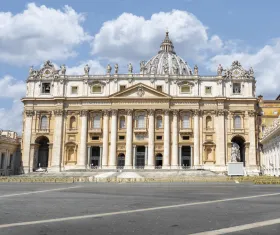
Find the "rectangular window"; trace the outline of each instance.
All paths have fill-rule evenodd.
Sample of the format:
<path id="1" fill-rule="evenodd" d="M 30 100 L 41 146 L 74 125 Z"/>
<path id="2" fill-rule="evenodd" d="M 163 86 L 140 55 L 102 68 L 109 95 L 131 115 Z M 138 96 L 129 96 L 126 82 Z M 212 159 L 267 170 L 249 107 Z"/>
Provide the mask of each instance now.
<path id="1" fill-rule="evenodd" d="M 162 91 L 162 86 L 156 86 L 156 90 L 160 91 L 161 93 Z"/>
<path id="2" fill-rule="evenodd" d="M 1 155 L 1 159 L 0 159 L 1 161 L 0 165 L 0 169 L 4 169 L 5 158 L 5 154 L 3 152 Z"/>
<path id="3" fill-rule="evenodd" d="M 92 92 L 95 93 L 101 93 L 101 86 L 99 85 L 95 85 L 93 86 L 92 87 Z"/>
<path id="4" fill-rule="evenodd" d="M 186 85 L 185 85 L 181 87 L 181 92 L 184 93 L 190 93 L 190 86 Z"/>
<path id="5" fill-rule="evenodd" d="M 126 89 L 126 86 L 124 85 L 120 85 L 120 89 L 118 90 L 122 91 Z"/>
<path id="6" fill-rule="evenodd" d="M 156 140 L 162 140 L 162 136 L 156 136 Z"/>
<path id="7" fill-rule="evenodd" d="M 183 140 L 189 140 L 189 136 L 183 136 L 183 138 L 182 136 Z"/>
<path id="8" fill-rule="evenodd" d="M 77 86 L 73 86 L 72 88 L 71 86 L 71 94 L 78 94 L 78 87 Z"/>
<path id="9" fill-rule="evenodd" d="M 205 89 L 205 94 L 211 94 L 212 92 L 212 87 L 210 86 L 206 86 Z"/>
<path id="10" fill-rule="evenodd" d="M 42 93 L 45 94 L 50 94 L 50 83 L 43 83 L 42 86 Z"/>
<path id="11" fill-rule="evenodd" d="M 233 94 L 240 94 L 241 92 L 241 84 L 239 83 L 233 83 Z"/>
<path id="12" fill-rule="evenodd" d="M 99 140 L 99 136 L 92 136 L 92 140 Z"/>
<path id="13" fill-rule="evenodd" d="M 125 140 L 125 136 L 119 136 L 119 140 Z"/>

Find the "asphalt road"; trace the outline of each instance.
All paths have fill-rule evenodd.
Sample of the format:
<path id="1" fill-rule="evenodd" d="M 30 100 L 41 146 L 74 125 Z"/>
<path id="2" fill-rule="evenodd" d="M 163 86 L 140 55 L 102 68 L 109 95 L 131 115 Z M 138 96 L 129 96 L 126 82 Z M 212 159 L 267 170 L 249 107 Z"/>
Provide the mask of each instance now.
<path id="1" fill-rule="evenodd" d="M 63 184 L 9 183 L 0 183 L 0 235 L 8 235 L 26 234 L 30 235 L 79 234 L 83 235 L 92 234 L 118 234 L 122 235 L 131 234 L 141 235 L 158 234 L 194 234 L 199 233 L 204 234 L 233 234 L 238 235 L 251 234 L 280 235 L 280 186 L 226 183 L 142 183 L 132 184 L 126 183 L 120 184 L 98 183 Z"/>

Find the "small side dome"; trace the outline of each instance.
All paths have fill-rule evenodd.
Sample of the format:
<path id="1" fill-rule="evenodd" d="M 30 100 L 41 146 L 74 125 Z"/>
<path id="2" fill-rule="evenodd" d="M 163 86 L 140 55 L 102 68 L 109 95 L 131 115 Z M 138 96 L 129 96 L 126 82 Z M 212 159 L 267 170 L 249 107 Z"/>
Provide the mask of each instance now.
<path id="1" fill-rule="evenodd" d="M 172 75 L 192 75 L 192 71 L 188 65 L 183 59 L 176 55 L 172 41 L 169 38 L 169 34 L 167 31 L 166 34 L 165 38 L 161 44 L 160 49 L 157 55 L 153 57 L 145 64 L 144 69 L 144 74 L 156 74 L 163 75 L 167 74 Z"/>

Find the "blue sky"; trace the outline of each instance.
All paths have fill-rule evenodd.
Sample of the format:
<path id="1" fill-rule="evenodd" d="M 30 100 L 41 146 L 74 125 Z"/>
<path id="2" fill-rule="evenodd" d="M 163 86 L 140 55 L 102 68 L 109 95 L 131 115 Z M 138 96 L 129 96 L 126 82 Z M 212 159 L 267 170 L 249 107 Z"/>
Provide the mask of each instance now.
<path id="1" fill-rule="evenodd" d="M 274 99 L 278 94 L 280 85 L 279 81 L 280 69 L 280 34 L 278 29 L 280 2 L 276 0 L 267 1 L 239 0 L 234 1 L 216 0 L 174 0 L 170 1 L 146 0 L 137 1 L 127 0 L 60 0 L 36 1 L 10 0 L 0 2 L 0 87 L 3 91 L 0 95 L 0 107 L 1 129 L 11 129 L 20 132 L 22 106 L 19 100 L 25 93 L 25 86 L 24 82 L 28 73 L 29 66 L 39 67 L 46 59 L 50 59 L 57 65 L 66 64 L 68 73 L 80 73 L 85 63 L 91 64 L 91 73 L 102 73 L 107 63 L 119 63 L 121 71 L 125 72 L 128 63 L 132 62 L 137 72 L 140 60 L 147 60 L 157 52 L 167 26 L 177 54 L 184 58 L 193 67 L 196 63 L 199 68 L 200 74 L 215 74 L 217 65 L 221 63 L 224 68 L 230 66 L 232 61 L 238 59 L 247 70 L 251 65 L 255 71 L 257 82 L 257 94 L 263 94 L 266 99 Z"/>

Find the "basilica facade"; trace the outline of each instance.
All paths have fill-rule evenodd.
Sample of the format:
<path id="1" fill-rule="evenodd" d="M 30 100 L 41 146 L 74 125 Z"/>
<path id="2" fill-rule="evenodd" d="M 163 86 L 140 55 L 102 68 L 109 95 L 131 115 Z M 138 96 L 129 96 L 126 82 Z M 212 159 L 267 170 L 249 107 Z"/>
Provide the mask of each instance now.
<path id="1" fill-rule="evenodd" d="M 23 127 L 23 165 L 25 173 L 35 171 L 39 168 L 55 171 L 98 169 L 205 169 L 222 172 L 227 170 L 227 164 L 230 160 L 232 143 L 237 143 L 240 148 L 240 158 L 247 172 L 257 172 L 259 168 L 259 161 L 256 154 L 257 140 L 256 116 L 257 102 L 255 95 L 255 81 L 253 69 L 245 70 L 238 61 L 233 61 L 231 68 L 223 69 L 221 65 L 217 66 L 217 74 L 209 76 L 200 75 L 198 67 L 191 69 L 187 63 L 180 57 L 176 53 L 172 42 L 167 32 L 157 54 L 149 60 L 140 62 L 140 72 L 134 73 L 132 64 L 128 64 L 128 71 L 125 75 L 119 73 L 118 64 L 107 66 L 107 73 L 103 75 L 91 75 L 89 65 L 84 66 L 84 73 L 80 75 L 67 75 L 66 67 L 62 65 L 59 70 L 48 60 L 40 70 L 30 69 L 27 81 L 27 89 L 26 96 L 21 100 L 24 104 Z"/>

